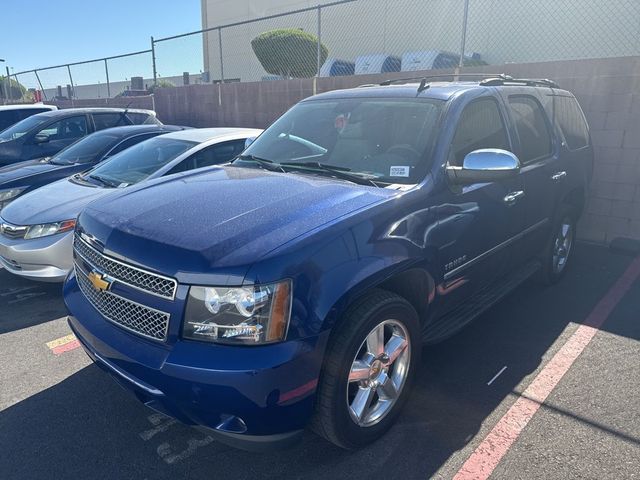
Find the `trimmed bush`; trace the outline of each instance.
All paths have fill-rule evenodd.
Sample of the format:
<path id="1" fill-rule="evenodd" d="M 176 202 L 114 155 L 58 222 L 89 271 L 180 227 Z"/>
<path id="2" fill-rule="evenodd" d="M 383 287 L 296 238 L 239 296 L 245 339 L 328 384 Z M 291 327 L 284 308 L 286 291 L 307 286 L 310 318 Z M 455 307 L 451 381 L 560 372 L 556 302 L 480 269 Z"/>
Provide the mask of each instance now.
<path id="1" fill-rule="evenodd" d="M 298 29 L 278 29 L 262 33 L 251 42 L 252 48 L 256 56 L 265 70 L 270 74 L 284 77 L 307 78 L 314 76 L 317 72 L 317 51 L 318 37 Z M 325 61 L 328 55 L 328 48 L 321 44 L 321 66 Z"/>

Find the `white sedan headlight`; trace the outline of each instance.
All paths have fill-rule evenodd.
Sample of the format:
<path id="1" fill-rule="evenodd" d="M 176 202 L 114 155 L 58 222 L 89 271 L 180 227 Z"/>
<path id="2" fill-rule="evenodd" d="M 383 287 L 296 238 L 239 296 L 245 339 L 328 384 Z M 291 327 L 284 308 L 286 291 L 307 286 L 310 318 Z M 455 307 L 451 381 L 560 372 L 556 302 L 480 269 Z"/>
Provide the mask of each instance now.
<path id="1" fill-rule="evenodd" d="M 30 226 L 24 238 L 27 239 L 31 239 L 43 237 L 66 232 L 74 229 L 76 223 L 75 219 L 52 223 L 34 225 Z"/>

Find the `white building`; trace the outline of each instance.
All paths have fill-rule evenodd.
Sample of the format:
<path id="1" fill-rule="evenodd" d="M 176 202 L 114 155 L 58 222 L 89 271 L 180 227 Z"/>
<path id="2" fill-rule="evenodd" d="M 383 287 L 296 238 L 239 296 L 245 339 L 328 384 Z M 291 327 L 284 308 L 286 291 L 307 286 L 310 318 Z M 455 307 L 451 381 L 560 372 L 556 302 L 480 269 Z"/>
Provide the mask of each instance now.
<path id="1" fill-rule="evenodd" d="M 621 0 L 469 0 L 466 53 L 476 52 L 490 64 L 516 63 L 551 60 L 637 55 L 640 50 L 637 20 L 640 16 L 640 3 Z M 353 61 L 360 56 L 381 53 L 400 57 L 407 52 L 428 51 L 460 52 L 464 5 L 464 0 L 359 0 L 350 3 L 322 8 L 320 37 L 329 50 L 329 57 Z M 262 32 L 278 28 L 297 28 L 315 34 L 318 28 L 316 10 L 308 12 L 221 29 L 224 79 L 259 80 L 267 75 L 255 57 L 249 42 Z M 332 2 L 328 0 L 202 0 L 202 19 L 203 29 L 236 23 Z M 218 29 L 202 35 L 204 70 L 209 72 L 212 81 L 220 79 L 220 46 Z"/>

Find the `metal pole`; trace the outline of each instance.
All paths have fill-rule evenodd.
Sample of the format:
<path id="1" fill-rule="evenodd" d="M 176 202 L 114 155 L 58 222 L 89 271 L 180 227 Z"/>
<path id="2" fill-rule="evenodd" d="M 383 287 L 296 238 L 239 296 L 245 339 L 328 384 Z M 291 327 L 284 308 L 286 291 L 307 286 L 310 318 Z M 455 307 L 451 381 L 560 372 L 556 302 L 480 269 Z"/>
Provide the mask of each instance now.
<path id="1" fill-rule="evenodd" d="M 321 25 L 321 17 L 322 7 L 318 4 L 317 11 L 317 77 L 320 77 L 320 71 L 322 66 L 321 63 L 322 50 L 321 45 L 321 38 L 322 34 Z"/>
<path id="2" fill-rule="evenodd" d="M 156 64 L 155 47 L 154 37 L 152 35 L 151 38 L 151 50 L 152 58 L 153 76 L 154 86 L 157 82 L 157 68 Z"/>
<path id="3" fill-rule="evenodd" d="M 43 95 L 45 100 L 47 100 L 46 92 L 45 91 L 42 84 L 38 74 L 37 70 L 33 70 L 41 90 L 42 94 Z"/>
<path id="4" fill-rule="evenodd" d="M 74 100 L 73 100 L 76 95 L 75 93 L 75 89 L 71 72 L 70 66 L 68 65 L 67 64 L 67 68 L 70 81 L 71 89 L 71 99 L 72 108 L 74 105 Z"/>
<path id="5" fill-rule="evenodd" d="M 6 71 L 7 89 L 7 98 L 10 102 L 12 100 L 11 83 L 11 79 L 10 75 L 9 68 L 10 67 L 6 66 Z"/>
<path id="6" fill-rule="evenodd" d="M 463 23 L 460 53 L 460 57 L 458 67 L 458 74 L 462 68 L 464 64 L 464 55 L 466 47 L 466 40 L 468 20 L 469 0 L 465 0 L 464 8 Z"/>
<path id="7" fill-rule="evenodd" d="M 218 28 L 219 49 L 220 69 L 221 79 L 221 83 L 224 83 L 224 64 L 223 57 L 222 36 L 222 28 Z"/>
<path id="8" fill-rule="evenodd" d="M 105 69 L 106 79 L 107 93 L 107 97 L 110 98 L 110 83 L 109 78 L 108 63 L 107 59 L 104 59 Z"/>

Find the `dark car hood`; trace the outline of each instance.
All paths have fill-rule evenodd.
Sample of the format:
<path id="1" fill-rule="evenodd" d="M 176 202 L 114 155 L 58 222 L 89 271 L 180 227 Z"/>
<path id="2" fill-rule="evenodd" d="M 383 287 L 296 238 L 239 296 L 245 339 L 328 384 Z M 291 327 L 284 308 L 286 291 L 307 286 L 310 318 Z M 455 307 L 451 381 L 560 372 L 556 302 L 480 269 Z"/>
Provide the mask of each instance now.
<path id="1" fill-rule="evenodd" d="M 205 173 L 188 174 L 169 180 L 159 180 L 111 194 L 91 203 L 80 216 L 80 230 L 85 230 L 105 246 L 107 252 L 114 252 L 123 258 L 172 276 L 181 273 L 207 273 L 220 268 L 247 267 L 274 249 L 326 223 L 397 194 L 395 191 L 357 185 L 325 178 L 306 175 L 274 173 L 256 169 L 228 167 L 209 169 Z"/>
<path id="2" fill-rule="evenodd" d="M 0 186 L 6 183 L 11 182 L 29 177 L 36 177 L 44 175 L 52 174 L 52 172 L 60 172 L 63 176 L 67 176 L 78 170 L 78 165 L 59 165 L 51 164 L 46 158 L 20 162 L 0 168 Z M 90 168 L 90 165 L 85 165 L 84 168 Z M 54 174 L 54 179 L 60 178 Z M 64 175 L 67 171 L 72 172 Z"/>

